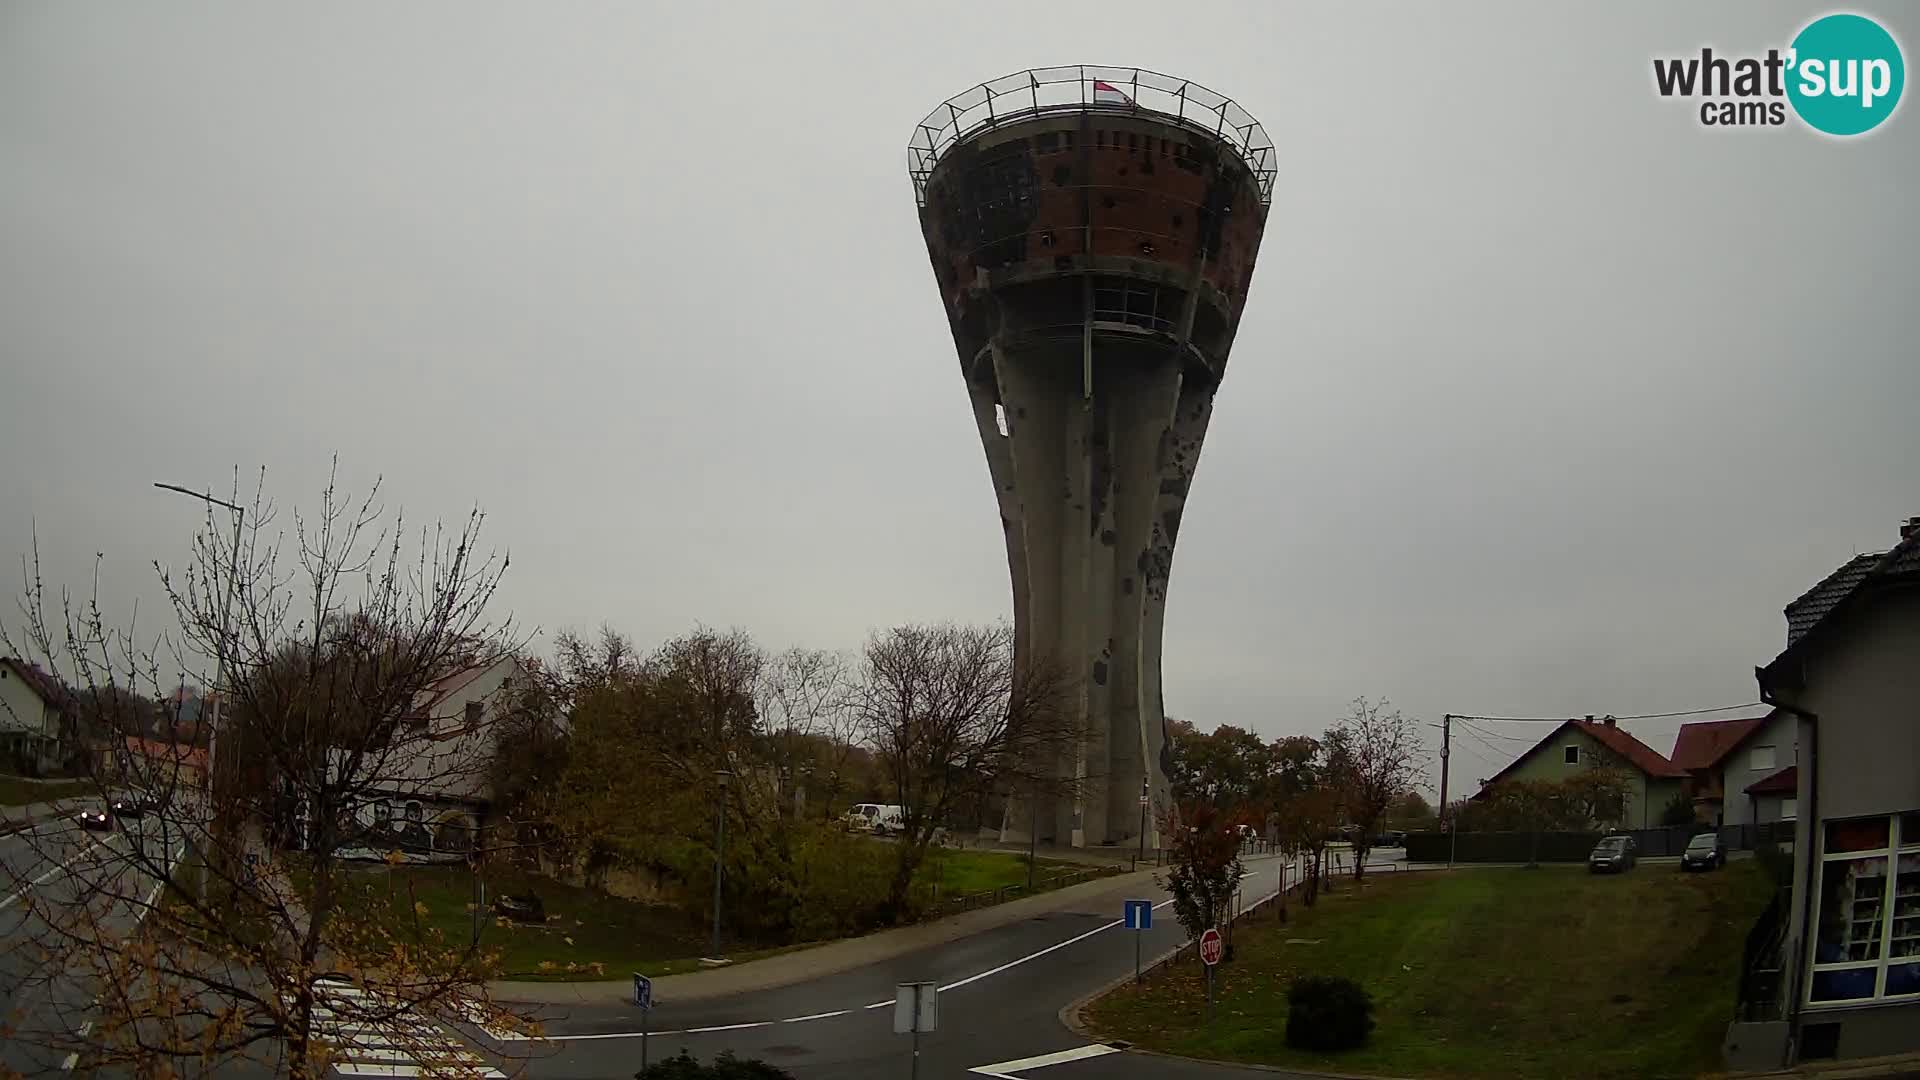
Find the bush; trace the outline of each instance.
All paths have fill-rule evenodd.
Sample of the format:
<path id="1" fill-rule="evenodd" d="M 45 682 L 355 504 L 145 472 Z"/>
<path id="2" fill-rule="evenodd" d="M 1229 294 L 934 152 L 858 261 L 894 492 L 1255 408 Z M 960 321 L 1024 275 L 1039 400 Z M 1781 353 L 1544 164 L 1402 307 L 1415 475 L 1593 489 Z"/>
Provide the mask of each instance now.
<path id="1" fill-rule="evenodd" d="M 683 1049 L 679 1054 L 655 1063 L 635 1074 L 635 1080 L 793 1080 L 791 1073 L 762 1061 L 737 1059 L 731 1052 L 722 1052 L 711 1064 L 702 1065 Z"/>
<path id="2" fill-rule="evenodd" d="M 1374 1025 L 1371 998 L 1365 990 L 1352 980 L 1330 976 L 1308 976 L 1295 980 L 1288 992 L 1289 1009 L 1285 1035 L 1286 1044 L 1293 1048 L 1320 1051 L 1334 1051 L 1354 1048 L 1365 1042 Z"/>

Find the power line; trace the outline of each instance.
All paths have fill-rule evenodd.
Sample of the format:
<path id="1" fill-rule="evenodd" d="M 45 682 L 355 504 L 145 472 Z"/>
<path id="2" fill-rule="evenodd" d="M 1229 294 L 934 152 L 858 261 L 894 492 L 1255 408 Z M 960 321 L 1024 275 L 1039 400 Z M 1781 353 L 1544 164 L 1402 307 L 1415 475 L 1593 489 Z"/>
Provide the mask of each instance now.
<path id="1" fill-rule="evenodd" d="M 1485 737 L 1513 742 L 1525 743 L 1531 745 L 1539 740 L 1524 737 L 1502 734 L 1475 728 L 1463 720 L 1461 725 L 1463 730 L 1473 731 Z"/>
<path id="2" fill-rule="evenodd" d="M 1756 701 L 1742 704 L 1658 713 L 1602 716 L 1591 714 L 1584 716 L 1539 717 L 1471 715 L 1467 714 L 1452 714 L 1454 719 L 1465 721 L 1562 723 L 1570 721 L 1598 720 L 1602 719 L 1627 720 L 1666 718 L 1736 710 L 1761 706 L 1766 703 Z"/>

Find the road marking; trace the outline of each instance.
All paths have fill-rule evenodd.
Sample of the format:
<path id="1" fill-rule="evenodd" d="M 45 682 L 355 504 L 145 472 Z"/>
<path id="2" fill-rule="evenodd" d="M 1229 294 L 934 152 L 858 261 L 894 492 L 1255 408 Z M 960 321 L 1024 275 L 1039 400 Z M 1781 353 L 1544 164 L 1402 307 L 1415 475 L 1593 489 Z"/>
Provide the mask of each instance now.
<path id="1" fill-rule="evenodd" d="M 430 1060 L 462 1072 L 489 1080 L 504 1080 L 505 1073 L 485 1065 L 480 1057 L 463 1044 L 452 1040 L 440 1025 L 400 1011 L 401 1002 L 336 980 L 320 979 L 313 984 L 314 1005 L 312 1015 L 315 1036 L 334 1047 L 334 1071 L 345 1076 L 414 1077 L 423 1075 L 423 1061 Z M 383 1026 L 369 1023 L 352 1012 L 356 1009 L 391 1013 L 391 1020 Z"/>
<path id="2" fill-rule="evenodd" d="M 969 1072 L 1002 1080 L 1018 1080 L 1011 1073 L 1021 1072 L 1098 1057 L 1118 1052 L 1118 1048 L 1105 1044 L 1092 1044 L 1068 1050 L 971 1068 Z"/>
<path id="3" fill-rule="evenodd" d="M 65 861 L 33 879 L 26 885 L 0 901 L 0 911 L 14 903 L 29 890 L 37 887 L 57 874 L 63 872 L 83 855 L 88 853 L 96 846 L 105 846 L 120 834 L 115 834 L 105 842 L 89 837 L 88 844 L 77 851 Z"/>
<path id="4" fill-rule="evenodd" d="M 939 987 L 937 991 L 943 993 L 993 976 L 1121 925 L 1125 921 L 1116 919 L 1066 940 L 993 968 Z M 795 1023 L 832 1018 L 848 1014 L 852 1008 L 776 1020 L 698 1028 L 651 1031 L 650 1036 L 661 1036 L 706 1033 L 755 1028 L 776 1024 Z M 544 1035 L 545 1041 L 560 1042 L 641 1038 L 643 1033 L 635 1031 L 568 1035 Z M 896 1000 L 890 998 L 861 1006 L 862 1012 L 893 1006 Z M 519 1035 L 499 1036 L 489 1030 L 488 1035 L 498 1041 L 532 1041 L 533 1036 Z M 1169 899 L 1154 905 L 1154 911 L 1166 908 L 1175 901 Z M 1241 878 L 1258 876 L 1260 871 L 1245 871 Z"/>

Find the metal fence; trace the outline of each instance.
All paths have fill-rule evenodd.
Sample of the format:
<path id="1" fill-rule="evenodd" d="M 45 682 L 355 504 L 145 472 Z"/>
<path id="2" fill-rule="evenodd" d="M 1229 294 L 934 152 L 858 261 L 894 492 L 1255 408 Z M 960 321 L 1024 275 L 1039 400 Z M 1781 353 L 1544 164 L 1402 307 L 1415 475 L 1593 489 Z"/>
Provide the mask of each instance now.
<path id="1" fill-rule="evenodd" d="M 938 161 L 957 143 L 1001 124 L 1056 113 L 1093 112 L 1122 115 L 1151 115 L 1214 137 L 1230 145 L 1251 170 L 1263 204 L 1270 201 L 1278 153 L 1261 124 L 1235 102 L 1192 81 L 1139 68 L 1077 65 L 1028 69 L 978 84 L 944 101 L 917 125 L 908 147 L 909 169 L 917 201 L 924 205 L 926 183 Z"/>
<path id="2" fill-rule="evenodd" d="M 1535 832 L 1460 832 L 1456 835 L 1440 832 L 1410 833 L 1405 843 L 1409 862 L 1515 862 L 1520 861 L 1583 862 L 1604 835 L 1621 835 L 1633 838 L 1640 857 L 1678 856 L 1695 835 L 1717 831 L 1711 826 L 1684 825 L 1639 830 L 1591 831 L 1546 830 Z M 1752 851 L 1764 844 L 1789 845 L 1793 843 L 1793 820 L 1720 826 L 1717 830 L 1729 851 Z"/>
<path id="3" fill-rule="evenodd" d="M 982 892 L 958 896 L 934 897 L 928 913 L 929 917 L 945 916 L 995 905 L 1029 895 L 1036 895 L 1103 877 L 1111 876 L 1124 872 L 1124 868 L 1117 864 L 1110 866 L 1086 867 L 1082 869 L 1047 873 L 1036 873 L 1033 887 L 1030 891 L 1024 884 L 1013 884 Z"/>

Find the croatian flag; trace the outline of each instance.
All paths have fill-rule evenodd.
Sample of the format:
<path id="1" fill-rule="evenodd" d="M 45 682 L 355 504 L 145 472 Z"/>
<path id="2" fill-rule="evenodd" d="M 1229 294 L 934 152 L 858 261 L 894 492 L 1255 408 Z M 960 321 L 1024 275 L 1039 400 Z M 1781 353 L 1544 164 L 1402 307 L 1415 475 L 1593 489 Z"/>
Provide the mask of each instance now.
<path id="1" fill-rule="evenodd" d="M 1099 103 L 1108 103 L 1129 105 L 1133 104 L 1132 99 L 1116 87 L 1104 81 L 1095 80 L 1093 84 L 1094 90 L 1094 102 Z"/>

